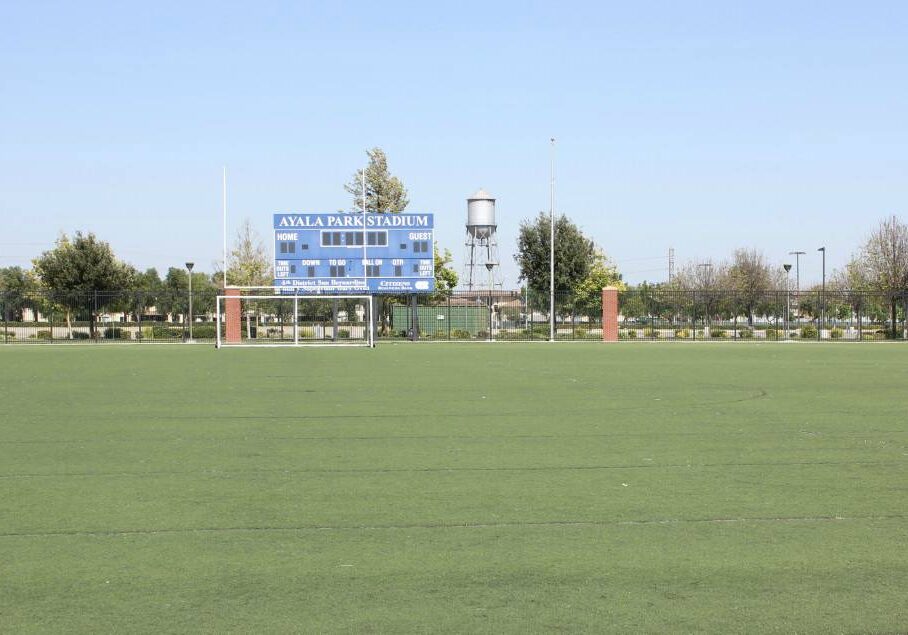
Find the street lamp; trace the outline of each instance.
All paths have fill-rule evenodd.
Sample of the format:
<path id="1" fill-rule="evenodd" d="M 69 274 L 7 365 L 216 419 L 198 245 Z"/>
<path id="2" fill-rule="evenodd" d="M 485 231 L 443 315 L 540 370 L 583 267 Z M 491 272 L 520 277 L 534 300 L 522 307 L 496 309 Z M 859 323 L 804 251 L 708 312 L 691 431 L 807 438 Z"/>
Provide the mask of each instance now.
<path id="1" fill-rule="evenodd" d="M 795 255 L 796 257 L 795 270 L 796 268 L 796 294 L 799 294 L 800 289 L 799 280 L 799 259 L 800 255 L 806 255 L 806 252 L 802 251 L 793 251 L 788 253 L 791 255 Z"/>
<path id="2" fill-rule="evenodd" d="M 787 264 L 783 264 L 783 268 L 786 274 L 786 301 L 785 334 L 785 340 L 789 338 L 790 334 L 789 330 L 790 326 L 790 271 L 793 265 L 785 263 Z"/>
<path id="3" fill-rule="evenodd" d="M 189 342 L 192 342 L 193 338 L 192 329 L 192 318 L 193 320 L 192 312 L 192 271 L 194 267 L 194 262 L 186 262 L 185 264 L 189 273 L 188 277 L 189 281 Z"/>
<path id="4" fill-rule="evenodd" d="M 706 262 L 696 265 L 704 270 L 704 276 L 701 280 L 701 284 L 706 290 L 704 296 L 705 304 L 704 327 L 704 337 L 708 339 L 710 336 L 711 315 L 710 317 L 711 303 L 712 271 L 712 262 Z M 696 330 L 695 327 L 693 330 L 695 335 Z"/>
<path id="5" fill-rule="evenodd" d="M 826 312 L 826 279 L 825 266 L 826 246 L 819 247 L 817 251 L 822 253 L 822 305 L 821 310 L 822 320 L 822 324 L 820 328 L 818 328 L 818 341 L 821 337 L 822 329 L 825 328 Z"/>

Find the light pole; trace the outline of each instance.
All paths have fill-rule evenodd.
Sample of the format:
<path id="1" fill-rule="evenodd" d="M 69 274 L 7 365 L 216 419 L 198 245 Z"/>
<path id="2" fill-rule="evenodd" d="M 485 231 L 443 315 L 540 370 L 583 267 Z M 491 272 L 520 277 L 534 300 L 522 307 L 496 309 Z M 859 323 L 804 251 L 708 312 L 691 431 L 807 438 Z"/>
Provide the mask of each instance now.
<path id="1" fill-rule="evenodd" d="M 711 303 L 711 299 L 710 295 L 712 282 L 712 263 L 710 262 L 697 264 L 698 267 L 703 269 L 704 273 L 702 284 L 706 290 L 704 297 L 705 301 L 704 330 L 704 338 L 708 339 L 710 336 L 710 324 L 711 320 L 710 315 Z"/>
<path id="2" fill-rule="evenodd" d="M 554 215 L 555 197 L 555 138 L 551 138 L 551 170 L 550 193 L 550 341 L 555 341 L 555 292 L 554 287 L 555 251 L 554 247 L 555 233 L 555 219 Z"/>
<path id="3" fill-rule="evenodd" d="M 194 267 L 194 262 L 185 262 L 188 272 L 189 286 L 188 284 L 189 292 L 189 342 L 192 342 L 193 338 L 192 329 L 193 312 L 192 307 L 192 271 Z"/>
<path id="4" fill-rule="evenodd" d="M 786 274 L 786 303 L 785 326 L 785 339 L 789 339 L 790 317 L 790 276 L 791 264 L 783 264 L 783 268 Z"/>
<path id="5" fill-rule="evenodd" d="M 788 253 L 791 255 L 795 255 L 796 257 L 795 270 L 796 268 L 796 294 L 799 294 L 800 287 L 799 284 L 799 259 L 800 255 L 806 255 L 806 252 L 802 251 L 793 251 Z"/>
<path id="6" fill-rule="evenodd" d="M 825 326 L 826 314 L 826 282 L 825 265 L 826 247 L 824 246 L 816 250 L 822 253 L 822 304 L 821 308 L 822 324 L 820 328 L 818 328 L 818 340 L 821 339 L 822 330 Z"/>

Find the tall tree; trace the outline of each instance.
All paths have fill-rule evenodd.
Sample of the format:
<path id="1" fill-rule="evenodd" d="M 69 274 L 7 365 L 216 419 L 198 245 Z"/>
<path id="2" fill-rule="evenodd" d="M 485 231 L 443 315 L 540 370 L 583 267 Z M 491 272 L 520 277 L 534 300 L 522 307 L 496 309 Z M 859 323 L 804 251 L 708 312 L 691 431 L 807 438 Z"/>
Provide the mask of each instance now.
<path id="1" fill-rule="evenodd" d="M 7 320 L 22 320 L 24 311 L 31 299 L 31 295 L 37 288 L 37 283 L 32 273 L 17 266 L 0 268 L 0 305 L 2 305 L 2 317 Z"/>
<path id="2" fill-rule="evenodd" d="M 158 307 L 163 313 L 187 315 L 188 311 L 189 273 L 184 267 L 170 267 L 167 272 L 158 292 Z M 197 315 L 214 312 L 217 286 L 213 281 L 213 276 L 200 272 L 192 272 L 193 314 Z"/>
<path id="3" fill-rule="evenodd" d="M 459 276 L 453 268 L 449 266 L 453 260 L 451 253 L 448 249 L 441 250 L 436 242 L 434 245 L 434 271 L 436 286 L 436 297 L 448 297 L 458 282 Z"/>
<path id="4" fill-rule="evenodd" d="M 602 288 L 607 287 L 617 287 L 621 292 L 627 288 L 617 267 L 605 254 L 602 250 L 596 249 L 593 256 L 593 261 L 585 278 L 576 284 L 574 288 L 575 306 L 591 317 L 601 315 L 602 303 Z"/>
<path id="5" fill-rule="evenodd" d="M 361 211 L 363 207 L 363 173 L 365 169 L 366 208 L 367 212 L 388 213 L 398 213 L 404 211 L 409 204 L 408 193 L 402 182 L 390 173 L 386 155 L 381 148 L 376 147 L 366 152 L 369 159 L 367 167 L 356 172 L 349 183 L 344 186 L 346 191 L 353 195 L 353 211 Z"/>
<path id="6" fill-rule="evenodd" d="M 252 225 L 251 221 L 247 218 L 238 230 L 231 253 L 227 273 L 227 284 L 234 286 L 271 286 L 273 282 L 273 275 L 270 256 L 260 236 Z M 192 281 L 195 285 L 195 276 Z"/>
<path id="7" fill-rule="evenodd" d="M 710 319 L 720 311 L 728 286 L 728 265 L 723 262 L 715 264 L 711 262 L 689 263 L 681 267 L 673 279 L 672 286 L 683 291 L 693 291 L 689 308 L 694 317 L 700 316 Z M 675 305 L 681 299 L 686 299 L 684 294 L 677 294 Z M 682 307 L 687 302 L 681 302 Z"/>
<path id="8" fill-rule="evenodd" d="M 596 255 L 594 242 L 587 238 L 578 227 L 565 216 L 561 215 L 555 220 L 555 264 L 554 288 L 556 292 L 571 291 L 588 276 Z M 530 290 L 539 296 L 548 294 L 550 278 L 550 242 L 551 222 L 548 214 L 541 212 L 535 219 L 522 221 L 519 228 L 517 251 L 514 257 L 520 269 L 520 280 L 525 280 Z M 563 304 L 566 298 L 556 298 L 556 302 Z"/>
<path id="9" fill-rule="evenodd" d="M 761 303 L 765 301 L 770 290 L 784 287 L 780 273 L 771 267 L 762 252 L 755 249 L 737 249 L 734 253 L 732 263 L 728 270 L 728 279 L 730 290 L 734 291 L 737 303 L 747 316 L 749 325 L 753 325 L 755 309 Z"/>
<path id="10" fill-rule="evenodd" d="M 97 239 L 93 233 L 84 234 L 77 232 L 72 240 L 64 234 L 57 241 L 54 249 L 45 252 L 33 261 L 35 271 L 42 283 L 55 294 L 66 314 L 67 323 L 72 337 L 71 320 L 73 311 L 77 308 L 87 309 L 91 316 L 90 333 L 94 338 L 96 316 L 120 299 L 111 292 L 125 289 L 130 284 L 133 268 L 117 259 L 108 243 Z"/>
<path id="11" fill-rule="evenodd" d="M 875 287 L 889 294 L 890 313 L 892 337 L 896 337 L 897 311 L 898 294 L 908 289 L 908 226 L 894 215 L 878 223 L 878 227 L 867 240 L 862 251 L 867 263 L 867 269 Z"/>

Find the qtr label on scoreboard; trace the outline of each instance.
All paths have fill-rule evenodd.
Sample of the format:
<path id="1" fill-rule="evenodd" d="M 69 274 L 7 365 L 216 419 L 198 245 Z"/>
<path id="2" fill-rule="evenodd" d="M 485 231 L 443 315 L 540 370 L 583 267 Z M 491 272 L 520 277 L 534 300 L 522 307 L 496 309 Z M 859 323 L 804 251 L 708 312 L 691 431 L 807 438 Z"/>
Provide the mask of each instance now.
<path id="1" fill-rule="evenodd" d="M 429 293 L 435 290 L 434 267 L 434 216 L 426 213 L 388 214 L 366 213 L 278 213 L 273 216 L 274 240 L 274 286 L 290 290 L 315 293 L 359 292 L 382 293 Z"/>

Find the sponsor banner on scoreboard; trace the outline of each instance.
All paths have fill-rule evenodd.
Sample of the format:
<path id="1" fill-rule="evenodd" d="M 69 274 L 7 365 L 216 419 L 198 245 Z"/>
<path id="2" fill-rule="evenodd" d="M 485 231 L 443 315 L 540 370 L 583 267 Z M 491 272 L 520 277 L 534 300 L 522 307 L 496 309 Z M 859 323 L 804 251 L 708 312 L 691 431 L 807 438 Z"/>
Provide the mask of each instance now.
<path id="1" fill-rule="evenodd" d="M 426 213 L 387 214 L 318 213 L 273 214 L 275 286 L 288 292 L 319 293 L 430 293 L 435 290 L 434 269 L 434 216 Z"/>

